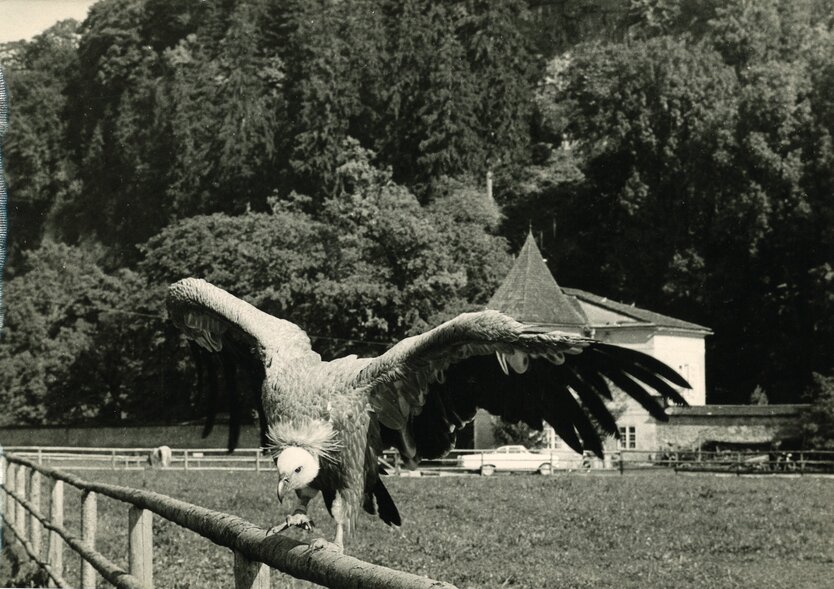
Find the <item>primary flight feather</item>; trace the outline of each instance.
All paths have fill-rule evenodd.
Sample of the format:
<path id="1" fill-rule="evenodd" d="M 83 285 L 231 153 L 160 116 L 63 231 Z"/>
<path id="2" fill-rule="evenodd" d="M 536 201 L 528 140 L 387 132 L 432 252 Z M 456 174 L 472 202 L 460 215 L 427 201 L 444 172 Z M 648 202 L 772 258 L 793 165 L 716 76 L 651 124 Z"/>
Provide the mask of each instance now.
<path id="1" fill-rule="evenodd" d="M 208 352 L 224 352 L 229 348 L 251 354 L 257 360 L 249 366 L 260 382 L 261 417 L 278 473 L 277 498 L 295 498 L 294 510 L 285 524 L 308 527 L 307 504 L 320 492 L 336 524 L 335 545 L 341 548 L 361 509 L 378 514 L 387 524 L 400 525 L 400 514 L 380 478 L 378 458 L 387 447 L 396 446 L 408 466 L 415 466 L 421 459 L 441 457 L 455 447 L 456 433 L 473 419 L 479 407 L 510 422 L 522 422 L 540 430 L 546 421 L 574 451 L 590 450 L 601 456 L 602 445 L 594 422 L 609 434 L 618 435 L 617 424 L 603 401 L 612 398 L 609 382 L 631 396 L 659 420 L 667 417 L 650 390 L 676 404 L 686 404 L 676 387 L 690 388 L 687 382 L 671 368 L 644 353 L 522 323 L 495 310 L 466 313 L 420 335 L 404 339 L 376 358 L 345 357 L 325 363 L 311 348 L 308 336 L 295 324 L 274 317 L 200 279 L 188 278 L 171 285 L 166 302 L 171 320 L 192 340 Z"/>

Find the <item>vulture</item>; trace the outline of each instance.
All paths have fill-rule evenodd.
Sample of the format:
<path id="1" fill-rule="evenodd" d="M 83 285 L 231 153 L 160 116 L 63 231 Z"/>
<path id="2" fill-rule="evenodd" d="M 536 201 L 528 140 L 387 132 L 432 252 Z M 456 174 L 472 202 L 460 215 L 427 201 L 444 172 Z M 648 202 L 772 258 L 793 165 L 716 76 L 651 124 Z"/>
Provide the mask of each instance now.
<path id="1" fill-rule="evenodd" d="M 396 447 L 407 466 L 415 467 L 421 459 L 441 458 L 455 446 L 456 435 L 481 408 L 510 422 L 523 422 L 540 431 L 547 421 L 566 444 L 578 452 L 589 450 L 602 457 L 603 448 L 598 430 L 618 437 L 618 427 L 604 400 L 612 400 L 612 384 L 636 400 L 659 420 L 668 419 L 659 398 L 678 404 L 687 403 L 675 387 L 690 388 L 687 382 L 669 366 L 641 352 L 520 322 L 494 309 L 462 314 L 422 334 L 404 339 L 376 358 L 362 358 L 352 355 L 325 362 L 312 350 L 309 336 L 293 323 L 272 316 L 202 279 L 187 278 L 170 286 L 166 302 L 171 321 L 204 351 L 224 353 L 224 364 L 239 363 L 240 356 L 250 356 L 250 371 L 259 382 L 261 422 L 278 475 L 277 494 L 279 501 L 293 500 L 291 514 L 273 532 L 292 526 L 310 530 L 307 504 L 320 493 L 337 527 L 333 543 L 317 540 L 318 546 L 343 551 L 345 535 L 354 528 L 360 510 L 377 515 L 388 525 L 401 526 L 400 514 L 382 479 L 379 458 L 385 448 Z"/>

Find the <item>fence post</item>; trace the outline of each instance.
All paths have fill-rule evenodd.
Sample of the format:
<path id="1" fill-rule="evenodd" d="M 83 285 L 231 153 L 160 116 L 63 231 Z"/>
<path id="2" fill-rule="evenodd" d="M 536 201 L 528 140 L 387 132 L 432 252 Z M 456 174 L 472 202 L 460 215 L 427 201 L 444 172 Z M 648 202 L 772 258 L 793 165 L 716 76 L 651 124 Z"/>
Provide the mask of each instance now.
<path id="1" fill-rule="evenodd" d="M 184 468 L 186 471 L 189 470 L 189 466 L 188 451 L 186 448 L 183 452 L 184 460 Z"/>
<path id="2" fill-rule="evenodd" d="M 30 474 L 29 484 L 30 490 L 30 496 L 29 500 L 35 510 L 40 512 L 41 504 L 41 476 L 39 472 L 33 469 Z M 39 558 L 41 557 L 42 547 L 42 526 L 35 516 L 30 514 L 30 536 L 33 552 Z"/>
<path id="3" fill-rule="evenodd" d="M 8 462 L 3 456 L 4 464 L 3 480 L 4 490 L 12 489 L 14 482 L 14 463 Z M 14 501 L 8 493 L 4 493 L 5 502 L 4 507 L 4 517 L 9 524 L 13 521 L 14 511 Z"/>
<path id="4" fill-rule="evenodd" d="M 141 583 L 149 589 L 153 587 L 153 553 L 152 512 L 131 505 L 128 514 L 129 540 L 129 569 L 131 574 L 138 578 Z"/>
<path id="5" fill-rule="evenodd" d="M 234 567 L 235 589 L 270 589 L 270 568 L 263 563 L 251 561 L 237 551 L 234 551 Z"/>
<path id="6" fill-rule="evenodd" d="M 63 577 L 63 546 L 61 537 L 54 530 L 50 530 L 49 535 L 48 561 L 54 571 L 58 577 Z M 55 479 L 51 479 L 52 483 L 50 507 L 50 521 L 57 526 L 63 526 L 63 481 Z M 52 579 L 50 579 L 49 586 L 54 587 Z"/>
<path id="7" fill-rule="evenodd" d="M 260 449 L 256 449 L 255 452 L 255 470 L 256 472 L 260 472 L 261 468 L 260 467 Z"/>
<path id="8" fill-rule="evenodd" d="M 619 453 L 619 471 L 620 475 L 624 475 L 624 454 L 622 450 L 620 450 Z"/>
<path id="9" fill-rule="evenodd" d="M 4 518 L 6 511 L 6 506 L 9 500 L 9 496 L 6 492 L 7 487 L 6 486 L 7 462 L 5 457 L 0 451 L 0 483 L 3 487 L 2 500 L 0 500 L 0 512 Z M 2 532 L 0 532 L 0 541 L 2 541 Z M 0 522 L 0 528 L 2 528 L 2 522 Z"/>
<path id="10" fill-rule="evenodd" d="M 116 450 L 114 449 L 112 450 L 111 451 L 111 468 L 112 470 L 116 470 Z"/>
<path id="11" fill-rule="evenodd" d="M 81 521 L 82 541 L 86 547 L 95 550 L 97 520 L 97 502 L 95 492 L 84 491 L 82 495 L 82 510 Z M 92 565 L 82 557 L 81 560 L 81 589 L 96 589 L 96 572 Z"/>
<path id="12" fill-rule="evenodd" d="M 26 489 L 27 469 L 22 465 L 18 465 L 16 472 L 15 490 L 18 496 L 22 499 L 27 499 Z M 18 502 L 16 511 L 15 524 L 20 534 L 22 539 L 28 539 L 26 521 L 27 513 L 22 503 Z"/>

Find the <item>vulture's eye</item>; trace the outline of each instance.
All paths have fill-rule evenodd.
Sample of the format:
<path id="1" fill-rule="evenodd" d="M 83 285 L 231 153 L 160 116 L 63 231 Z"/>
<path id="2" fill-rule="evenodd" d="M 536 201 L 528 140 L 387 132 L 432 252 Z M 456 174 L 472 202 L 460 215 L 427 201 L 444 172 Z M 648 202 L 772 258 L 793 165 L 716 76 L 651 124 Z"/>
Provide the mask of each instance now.
<path id="1" fill-rule="evenodd" d="M 296 468 L 294 472 L 296 473 L 300 473 L 301 469 L 302 471 L 302 466 L 300 466 Z"/>

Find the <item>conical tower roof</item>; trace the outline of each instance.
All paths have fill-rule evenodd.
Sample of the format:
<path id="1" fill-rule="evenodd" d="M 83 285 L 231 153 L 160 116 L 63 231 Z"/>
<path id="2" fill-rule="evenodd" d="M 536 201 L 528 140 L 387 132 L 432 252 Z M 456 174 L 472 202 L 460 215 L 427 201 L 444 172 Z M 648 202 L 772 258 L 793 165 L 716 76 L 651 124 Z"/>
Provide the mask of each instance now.
<path id="1" fill-rule="evenodd" d="M 487 308 L 501 311 L 524 323 L 539 324 L 550 326 L 576 329 L 588 326 L 588 320 L 575 298 L 565 294 L 557 283 L 546 264 L 531 232 L 530 232 L 511 269 L 501 285 L 487 304 Z"/>

